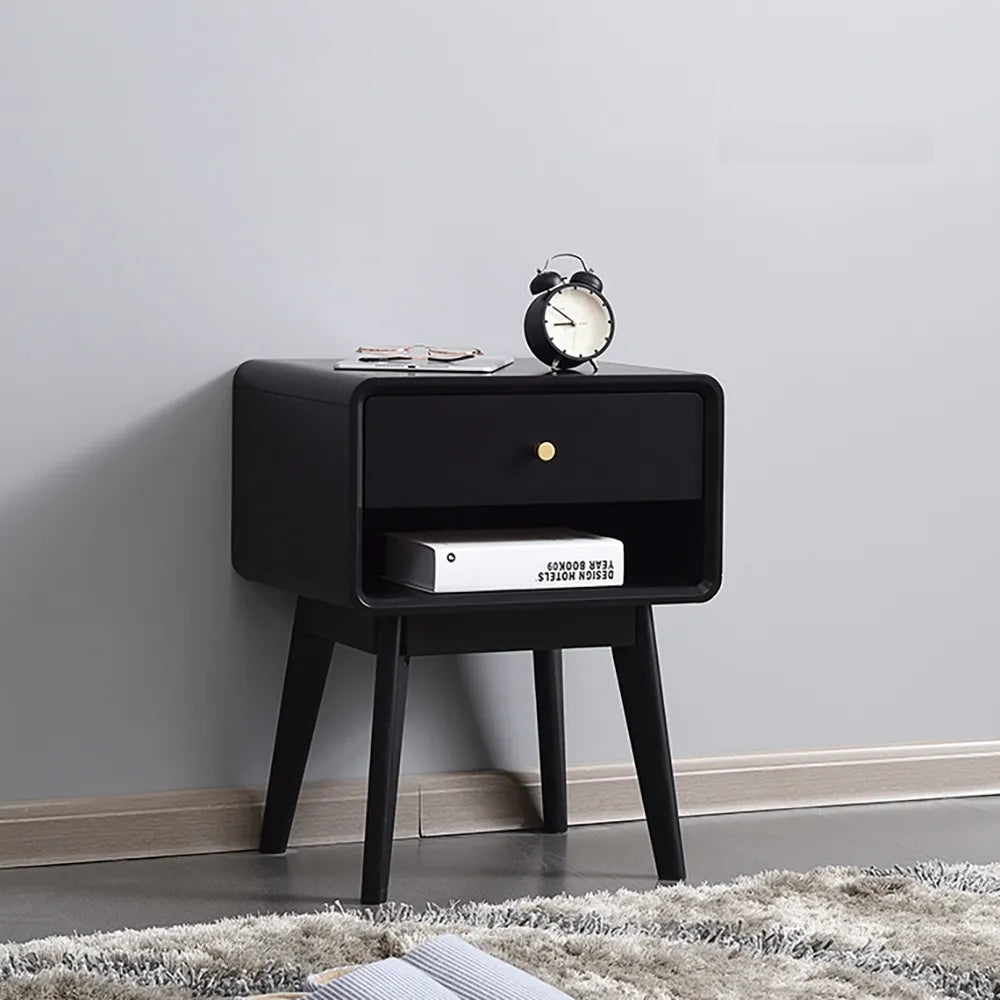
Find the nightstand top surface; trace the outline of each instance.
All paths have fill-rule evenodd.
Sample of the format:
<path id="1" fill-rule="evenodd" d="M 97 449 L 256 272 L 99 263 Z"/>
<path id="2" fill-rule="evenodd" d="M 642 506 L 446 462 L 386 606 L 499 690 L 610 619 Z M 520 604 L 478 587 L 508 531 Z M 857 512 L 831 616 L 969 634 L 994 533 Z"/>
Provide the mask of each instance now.
<path id="1" fill-rule="evenodd" d="M 378 370 L 368 371 L 336 370 L 331 359 L 299 359 L 249 360 L 240 365 L 235 374 L 235 386 L 348 405 L 358 389 L 406 383 L 413 387 L 420 386 L 431 392 L 455 390 L 466 393 L 474 386 L 488 392 L 500 382 L 505 389 L 513 389 L 519 382 L 534 390 L 544 381 L 562 389 L 590 386 L 611 387 L 612 383 L 637 380 L 715 382 L 710 376 L 673 370 L 606 362 L 595 372 L 588 365 L 572 370 L 555 373 L 534 359 L 518 358 L 510 365 L 492 374 L 432 374 Z"/>

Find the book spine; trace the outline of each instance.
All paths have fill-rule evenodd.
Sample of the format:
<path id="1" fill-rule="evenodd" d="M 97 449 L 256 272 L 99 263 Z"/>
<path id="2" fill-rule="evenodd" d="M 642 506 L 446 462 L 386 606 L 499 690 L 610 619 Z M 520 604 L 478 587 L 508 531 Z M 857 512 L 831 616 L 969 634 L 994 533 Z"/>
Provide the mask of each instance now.
<path id="1" fill-rule="evenodd" d="M 437 552 L 434 592 L 490 591 L 621 586 L 624 574 L 624 552 L 621 542 L 603 541 L 582 544 L 543 546 L 514 552 L 486 545 L 474 550 L 466 549 L 452 559 L 444 552 Z"/>

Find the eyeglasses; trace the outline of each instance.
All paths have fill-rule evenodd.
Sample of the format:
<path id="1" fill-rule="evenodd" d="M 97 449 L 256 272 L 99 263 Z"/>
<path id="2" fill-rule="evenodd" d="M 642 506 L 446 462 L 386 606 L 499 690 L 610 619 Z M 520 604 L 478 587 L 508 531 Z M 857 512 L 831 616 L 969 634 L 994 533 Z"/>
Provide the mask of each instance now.
<path id="1" fill-rule="evenodd" d="M 355 350 L 360 360 L 404 360 L 452 362 L 482 356 L 482 350 L 477 348 L 457 349 L 438 348 L 422 344 L 416 344 L 403 347 L 359 347 Z"/>

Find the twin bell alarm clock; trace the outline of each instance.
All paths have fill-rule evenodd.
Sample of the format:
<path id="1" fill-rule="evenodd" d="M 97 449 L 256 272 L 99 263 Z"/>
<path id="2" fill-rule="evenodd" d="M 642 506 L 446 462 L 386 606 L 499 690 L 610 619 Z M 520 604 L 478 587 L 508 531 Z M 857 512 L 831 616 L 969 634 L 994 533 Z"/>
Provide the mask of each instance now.
<path id="1" fill-rule="evenodd" d="M 603 293 L 603 282 L 578 254 L 560 253 L 551 256 L 537 272 L 528 287 L 535 297 L 528 307 L 524 322 L 525 339 L 530 350 L 541 362 L 555 370 L 569 369 L 589 361 L 596 370 L 595 359 L 610 347 L 614 332 L 614 317 L 609 303 Z M 575 258 L 582 268 L 567 276 L 549 268 L 550 263 L 558 258 Z"/>

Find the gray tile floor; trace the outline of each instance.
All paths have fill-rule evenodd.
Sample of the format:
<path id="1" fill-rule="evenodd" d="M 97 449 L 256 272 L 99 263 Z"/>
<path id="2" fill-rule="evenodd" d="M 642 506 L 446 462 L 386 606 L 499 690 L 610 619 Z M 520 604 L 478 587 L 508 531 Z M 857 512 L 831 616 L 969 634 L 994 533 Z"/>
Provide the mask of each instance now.
<path id="1" fill-rule="evenodd" d="M 0 871 L 0 940 L 27 940 L 44 935 L 204 921 L 247 913 L 315 910 L 334 900 L 355 905 L 360 874 L 361 846 L 302 848 L 276 858 L 242 853 Z M 931 859 L 979 862 L 1000 861 L 1000 797 L 990 797 L 689 818 L 682 821 L 690 882 L 719 881 L 771 868 L 806 869 L 823 864 L 892 865 Z M 644 824 L 631 823 L 575 828 L 565 835 L 502 833 L 402 841 L 395 844 L 391 898 L 419 905 L 461 899 L 502 900 L 514 896 L 653 886 L 652 861 Z"/>

